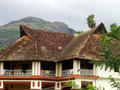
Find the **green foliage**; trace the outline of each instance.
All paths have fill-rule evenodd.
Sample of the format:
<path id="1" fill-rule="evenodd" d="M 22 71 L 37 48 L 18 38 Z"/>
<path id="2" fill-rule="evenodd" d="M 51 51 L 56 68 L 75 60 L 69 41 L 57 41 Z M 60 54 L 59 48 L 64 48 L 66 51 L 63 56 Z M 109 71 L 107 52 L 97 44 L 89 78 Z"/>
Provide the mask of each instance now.
<path id="1" fill-rule="evenodd" d="M 96 25 L 96 23 L 94 19 L 94 14 L 90 14 L 92 15 L 89 15 L 87 19 L 87 23 L 90 28 L 94 28 Z"/>
<path id="2" fill-rule="evenodd" d="M 110 36 L 118 40 L 120 40 L 120 26 L 119 26 L 115 23 L 114 23 L 110 25 L 110 29 L 109 36 Z"/>
<path id="3" fill-rule="evenodd" d="M 88 84 L 86 88 L 88 90 L 96 90 L 98 89 L 94 86 L 90 84 Z"/>
<path id="4" fill-rule="evenodd" d="M 102 68 L 105 64 L 105 69 L 106 71 L 109 67 L 111 71 L 112 69 L 116 72 L 119 72 L 120 70 L 120 51 L 119 53 L 120 49 L 120 42 L 115 40 L 115 39 L 109 37 L 109 36 L 104 35 L 101 37 L 100 44 L 99 53 L 97 53 L 101 56 L 100 57 L 105 59 L 106 60 L 98 61 L 94 61 L 90 62 L 93 63 L 97 66 L 100 66 Z"/>
<path id="5" fill-rule="evenodd" d="M 77 31 L 73 34 L 79 34 L 84 32 L 82 31 L 78 31 L 80 30 Z"/>
<path id="6" fill-rule="evenodd" d="M 91 84 L 89 84 L 85 87 L 87 88 L 79 88 L 78 84 L 77 86 L 76 83 L 73 81 L 74 82 L 70 81 L 68 82 L 66 82 L 65 85 L 71 87 L 72 89 L 72 87 L 76 89 L 77 90 L 98 90 L 96 87 Z M 100 88 L 100 90 L 101 90 L 101 89 Z"/>
<path id="7" fill-rule="evenodd" d="M 104 66 L 105 66 L 105 70 L 111 69 L 109 70 L 114 70 L 114 71 L 119 73 L 120 71 L 120 43 L 119 39 L 120 35 L 119 33 L 119 29 L 117 29 L 118 31 L 118 33 L 115 32 L 116 28 L 117 28 L 115 24 L 114 24 L 110 27 L 112 27 L 111 29 L 111 33 L 110 31 L 109 36 L 104 35 L 101 37 L 100 44 L 100 49 L 99 47 L 100 52 L 98 53 L 102 59 L 103 58 L 105 59 L 101 61 L 92 61 L 91 63 L 95 64 L 96 66 L 100 66 L 102 68 Z M 111 86 L 118 89 L 119 90 L 120 90 L 120 82 L 116 82 L 114 78 L 110 78 L 111 82 Z M 110 36 L 112 37 L 109 37 Z M 116 40 L 117 39 L 119 40 Z"/>
<path id="8" fill-rule="evenodd" d="M 3 51 L 4 49 L 5 48 L 0 48 L 0 51 Z"/>
<path id="9" fill-rule="evenodd" d="M 110 80 L 111 86 L 114 88 L 118 88 L 116 89 L 120 90 L 120 82 L 118 82 L 113 78 L 110 76 Z"/>

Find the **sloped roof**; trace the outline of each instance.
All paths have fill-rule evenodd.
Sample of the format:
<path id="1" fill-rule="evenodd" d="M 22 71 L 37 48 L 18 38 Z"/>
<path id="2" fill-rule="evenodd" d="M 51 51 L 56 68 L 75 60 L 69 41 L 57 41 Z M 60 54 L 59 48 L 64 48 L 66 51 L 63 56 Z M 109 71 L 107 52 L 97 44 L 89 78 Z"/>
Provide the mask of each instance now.
<path id="1" fill-rule="evenodd" d="M 1 53 L 0 54 L 0 61 L 8 61 L 25 60 L 39 60 L 52 61 L 56 60 L 56 59 L 60 54 L 61 52 L 65 47 L 71 40 L 73 37 L 73 35 L 69 34 L 67 34 L 55 32 L 46 31 L 38 30 L 31 29 L 23 25 L 21 25 L 20 28 L 20 39 L 18 39 L 15 43 L 11 45 L 7 48 Z"/>
<path id="2" fill-rule="evenodd" d="M 98 41 L 99 41 L 97 37 L 99 37 L 99 33 L 100 34 L 104 32 L 107 33 L 106 29 L 105 28 L 103 23 L 101 23 L 101 24 L 94 28 L 88 31 L 82 33 L 77 36 L 74 36 L 70 34 L 66 34 L 62 33 L 54 32 L 47 31 L 37 30 L 32 29 L 23 25 L 20 26 L 20 39 L 19 39 L 14 43 L 7 48 L 2 52 L 0 54 L 0 61 L 8 61 L 31 60 L 35 60 L 52 61 L 57 61 L 73 59 L 77 58 L 82 59 L 89 59 L 100 60 L 100 59 L 97 53 L 98 51 L 99 46 Z"/>
<path id="3" fill-rule="evenodd" d="M 59 60 L 66 60 L 75 58 L 84 59 L 94 59 L 98 60 L 100 59 L 97 54 L 98 50 L 99 49 L 95 47 L 99 47 L 98 42 L 98 38 L 94 37 L 93 34 L 100 34 L 104 32 L 105 33 L 107 33 L 106 28 L 105 28 L 103 23 L 101 23 L 101 24 L 91 30 L 84 32 L 73 38 L 70 42 L 64 49 L 61 53 L 60 58 L 59 56 Z"/>

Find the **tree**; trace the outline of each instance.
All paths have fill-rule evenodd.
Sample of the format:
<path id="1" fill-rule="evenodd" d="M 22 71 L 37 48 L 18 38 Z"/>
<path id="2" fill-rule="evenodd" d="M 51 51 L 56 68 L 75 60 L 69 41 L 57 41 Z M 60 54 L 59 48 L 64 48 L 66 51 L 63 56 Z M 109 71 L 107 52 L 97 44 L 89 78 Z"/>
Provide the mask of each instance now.
<path id="1" fill-rule="evenodd" d="M 82 31 L 78 31 L 80 30 L 77 31 L 73 34 L 79 34 L 84 32 Z"/>
<path id="2" fill-rule="evenodd" d="M 110 29 L 109 36 L 110 36 L 118 40 L 120 40 L 120 26 L 116 26 L 118 25 L 115 23 L 114 23 L 110 25 Z"/>
<path id="3" fill-rule="evenodd" d="M 113 24 L 111 24 L 110 27 L 110 31 L 108 35 L 102 35 L 100 39 L 100 44 L 98 45 L 100 45 L 98 54 L 99 54 L 101 58 L 104 58 L 104 60 L 100 61 L 93 61 L 90 63 L 96 64 L 94 65 L 102 67 L 105 66 L 105 70 L 108 70 L 106 69 L 110 68 L 110 70 L 114 70 L 116 72 L 120 74 L 120 26 L 116 26 L 118 25 L 115 23 Z M 111 86 L 114 87 L 115 87 L 119 90 L 120 88 L 120 82 L 115 81 L 115 80 L 114 78 L 110 78 L 111 82 Z"/>
<path id="4" fill-rule="evenodd" d="M 92 14 L 87 17 L 87 21 L 88 27 L 93 28 L 96 26 L 96 23 L 94 19 L 94 14 Z"/>

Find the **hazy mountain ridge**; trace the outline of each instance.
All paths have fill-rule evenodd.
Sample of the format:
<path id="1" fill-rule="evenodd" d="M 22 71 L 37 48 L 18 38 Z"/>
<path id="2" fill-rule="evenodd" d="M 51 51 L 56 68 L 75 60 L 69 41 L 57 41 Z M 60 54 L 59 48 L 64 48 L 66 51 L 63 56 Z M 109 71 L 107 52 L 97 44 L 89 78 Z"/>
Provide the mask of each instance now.
<path id="1" fill-rule="evenodd" d="M 75 31 L 67 26 L 68 25 L 62 22 L 49 22 L 39 18 L 35 17 L 25 17 L 27 18 L 23 18 L 19 20 L 15 21 L 13 21 L 5 25 L 1 26 L 0 27 L 0 48 L 5 47 L 9 45 L 14 42 L 18 37 L 19 39 L 19 25 L 22 24 L 23 24 L 32 28 L 36 29 L 47 30 L 52 31 L 65 33 L 69 33 L 71 34 L 75 32 Z"/>

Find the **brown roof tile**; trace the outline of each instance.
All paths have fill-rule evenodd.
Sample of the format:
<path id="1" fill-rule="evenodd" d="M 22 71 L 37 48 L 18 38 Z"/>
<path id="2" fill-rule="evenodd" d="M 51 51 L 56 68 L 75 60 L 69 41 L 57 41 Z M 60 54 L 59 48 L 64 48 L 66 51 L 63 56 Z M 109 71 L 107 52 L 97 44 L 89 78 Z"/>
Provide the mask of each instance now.
<path id="1" fill-rule="evenodd" d="M 0 55 L 0 60 L 3 61 L 21 60 L 41 60 L 52 61 L 57 60 L 57 58 L 60 54 L 61 52 L 65 47 L 71 40 L 73 37 L 73 35 L 69 34 L 60 33 L 56 32 L 45 31 L 39 30 L 34 30 L 27 27 L 23 25 L 21 25 L 20 28 L 20 37 L 21 35 L 20 39 L 19 39 L 13 44 L 3 51 Z"/>

